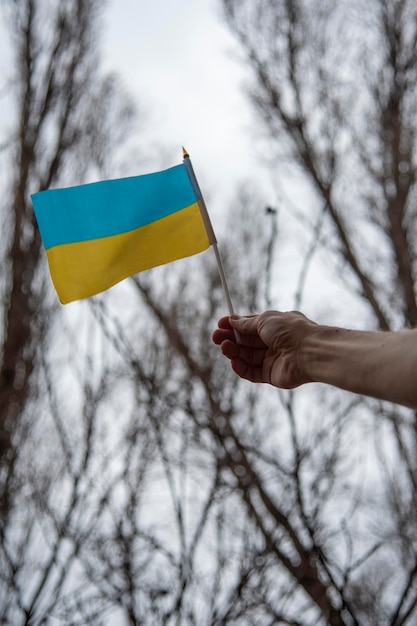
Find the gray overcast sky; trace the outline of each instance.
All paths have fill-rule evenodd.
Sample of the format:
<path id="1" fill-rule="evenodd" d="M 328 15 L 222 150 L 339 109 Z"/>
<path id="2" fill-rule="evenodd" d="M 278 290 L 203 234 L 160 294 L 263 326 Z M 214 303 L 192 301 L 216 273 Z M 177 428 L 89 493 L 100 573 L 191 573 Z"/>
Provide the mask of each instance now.
<path id="1" fill-rule="evenodd" d="M 259 133 L 244 92 L 244 85 L 249 83 L 249 77 L 243 65 L 238 60 L 239 48 L 220 15 L 220 0 L 108 0 L 104 10 L 104 27 L 101 41 L 106 70 L 115 70 L 122 78 L 127 90 L 145 111 L 146 137 L 139 132 L 136 141 L 145 147 L 158 144 L 148 165 L 144 158 L 145 167 L 153 168 L 155 156 L 160 148 L 163 155 L 162 167 L 173 165 L 181 161 L 181 146 L 185 145 L 189 152 L 216 229 L 236 189 L 236 183 L 249 178 L 258 182 L 265 191 L 265 203 L 276 207 L 280 203 L 281 189 L 276 175 L 272 182 L 261 160 L 261 151 L 265 144 L 259 140 Z M 295 234 L 291 234 L 279 243 L 280 259 L 285 258 L 284 269 L 288 281 L 280 277 L 281 293 L 284 282 L 290 281 L 289 303 L 292 291 L 290 266 L 293 262 Z M 7 38 L 0 36 L 0 95 L 7 92 L 5 78 L 9 76 Z M 10 110 L 5 112 L 4 97 L 0 102 L 0 134 L 4 136 L 10 128 Z M 291 200 L 303 206 L 306 192 L 301 185 L 291 185 Z M 281 295 L 281 306 L 285 306 L 285 296 Z"/>
<path id="2" fill-rule="evenodd" d="M 235 182 L 251 175 L 256 167 L 256 148 L 251 145 L 251 113 L 242 87 L 247 79 L 243 65 L 237 61 L 238 47 L 221 18 L 219 0 L 110 0 L 105 15 L 105 27 L 103 47 L 107 69 L 116 69 L 122 76 L 127 88 L 145 108 L 149 135 L 159 143 L 172 159 L 172 164 L 181 159 L 181 147 L 183 143 L 190 153 L 196 171 L 202 173 L 209 187 L 216 195 L 216 188 L 227 195 L 228 181 Z"/>
<path id="3" fill-rule="evenodd" d="M 159 150 L 163 156 L 162 167 L 173 165 L 182 160 L 181 145 L 185 146 L 190 154 L 204 194 L 210 193 L 210 202 L 221 210 L 231 197 L 236 183 L 249 178 L 259 178 L 262 168 L 258 166 L 256 136 L 249 104 L 244 92 L 244 85 L 248 83 L 248 76 L 242 63 L 238 61 L 238 46 L 221 17 L 220 0 L 107 0 L 103 14 L 104 20 L 101 44 L 105 69 L 117 72 L 121 77 L 127 90 L 143 111 L 146 133 L 138 132 L 137 143 L 154 146 L 152 161 Z M 8 39 L 0 36 L 0 96 L 10 75 Z M 3 97 L 1 101 L 0 132 L 7 134 L 12 122 L 10 118 L 12 113 Z"/>

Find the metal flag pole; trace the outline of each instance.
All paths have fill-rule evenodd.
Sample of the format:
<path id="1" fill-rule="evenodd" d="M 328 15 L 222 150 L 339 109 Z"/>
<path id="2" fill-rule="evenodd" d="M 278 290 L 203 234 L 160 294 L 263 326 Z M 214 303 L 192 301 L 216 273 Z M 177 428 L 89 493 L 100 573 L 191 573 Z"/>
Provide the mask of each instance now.
<path id="1" fill-rule="evenodd" d="M 188 152 L 187 152 L 183 146 L 183 162 L 194 190 L 206 229 L 209 241 L 214 251 L 217 263 L 219 273 L 228 308 L 230 316 L 234 314 L 231 298 L 227 283 L 223 265 L 220 254 L 218 249 L 217 242 L 211 222 L 206 205 L 196 178 Z"/>

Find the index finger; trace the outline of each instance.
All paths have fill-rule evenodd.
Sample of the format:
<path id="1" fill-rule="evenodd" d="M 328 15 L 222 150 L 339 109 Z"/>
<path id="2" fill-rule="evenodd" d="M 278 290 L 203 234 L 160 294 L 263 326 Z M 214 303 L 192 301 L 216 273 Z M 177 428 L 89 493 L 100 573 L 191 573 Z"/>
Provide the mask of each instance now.
<path id="1" fill-rule="evenodd" d="M 230 323 L 230 316 L 226 316 L 221 318 L 218 320 L 218 327 L 221 329 L 227 329 L 232 330 L 232 327 Z"/>
<path id="2" fill-rule="evenodd" d="M 258 327 L 260 315 L 249 315 L 244 317 L 231 316 L 229 322 L 234 331 L 238 333 L 239 339 L 238 343 L 245 346 L 257 348 L 266 348 L 267 345 L 261 338 Z"/>
<path id="3" fill-rule="evenodd" d="M 244 347 L 259 349 L 264 349 L 268 347 L 262 340 L 256 330 L 256 324 L 251 328 L 244 326 L 243 334 L 240 329 L 243 327 L 236 328 L 233 322 L 236 320 L 230 320 L 230 317 L 224 317 L 218 320 L 218 328 L 213 333 L 212 338 L 215 344 L 221 345 L 223 341 L 228 340 Z M 252 321 L 255 316 L 252 316 L 247 318 L 240 318 L 239 322 L 244 320 L 243 319 Z"/>

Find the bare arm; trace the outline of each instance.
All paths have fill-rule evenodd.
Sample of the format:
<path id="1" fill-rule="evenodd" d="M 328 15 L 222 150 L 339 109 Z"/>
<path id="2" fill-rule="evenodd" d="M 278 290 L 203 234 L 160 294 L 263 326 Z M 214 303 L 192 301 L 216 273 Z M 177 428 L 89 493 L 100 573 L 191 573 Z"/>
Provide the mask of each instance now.
<path id="1" fill-rule="evenodd" d="M 307 339 L 303 349 L 305 362 L 312 380 L 331 384 L 346 390 L 408 406 L 417 409 L 417 330 L 412 330 L 397 332 L 379 332 L 355 331 L 326 327 L 319 327 L 316 333 Z"/>
<path id="2" fill-rule="evenodd" d="M 269 311 L 260 315 L 235 319 L 223 318 L 219 322 L 219 328 L 213 335 L 214 342 L 220 345 L 224 354 L 231 360 L 233 368 L 238 375 L 254 382 L 267 382 L 280 388 L 292 388 L 308 382 L 323 382 L 353 392 L 404 405 L 417 409 L 417 329 L 398 332 L 355 331 L 315 324 L 299 312 L 284 313 Z M 233 333 L 234 329 L 238 331 L 241 340 L 238 345 Z"/>

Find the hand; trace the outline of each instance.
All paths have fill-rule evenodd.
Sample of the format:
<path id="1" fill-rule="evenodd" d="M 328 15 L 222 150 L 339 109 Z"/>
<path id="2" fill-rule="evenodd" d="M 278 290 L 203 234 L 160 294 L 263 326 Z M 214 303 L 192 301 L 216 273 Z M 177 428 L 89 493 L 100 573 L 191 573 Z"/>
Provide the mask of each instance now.
<path id="1" fill-rule="evenodd" d="M 312 380 L 307 373 L 305 360 L 302 349 L 304 340 L 317 325 L 298 312 L 286 312 L 268 311 L 259 315 L 238 318 L 233 316 L 221 318 L 218 323 L 219 328 L 213 333 L 213 340 L 215 344 L 220 345 L 224 355 L 231 360 L 232 369 L 241 377 L 253 382 L 265 382 L 280 388 L 291 389 Z"/>

